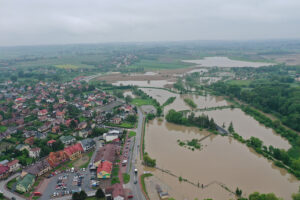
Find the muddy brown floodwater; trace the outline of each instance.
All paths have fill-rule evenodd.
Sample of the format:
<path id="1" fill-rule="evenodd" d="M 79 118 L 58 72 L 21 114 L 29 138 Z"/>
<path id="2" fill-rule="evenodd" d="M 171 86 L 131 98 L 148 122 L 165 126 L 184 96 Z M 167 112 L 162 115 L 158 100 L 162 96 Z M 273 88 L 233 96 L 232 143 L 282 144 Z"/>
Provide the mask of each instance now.
<path id="1" fill-rule="evenodd" d="M 225 200 L 235 197 L 219 185 L 217 183 L 223 184 L 234 192 L 237 187 L 243 189 L 243 194 L 247 196 L 251 193 L 256 191 L 264 193 L 268 193 L 272 192 L 286 200 L 291 199 L 291 194 L 298 191 L 299 181 L 293 176 L 287 173 L 287 171 L 274 166 L 271 162 L 254 152 L 245 145 L 240 143 L 229 137 L 217 135 L 213 135 L 202 141 L 203 148 L 201 151 L 197 150 L 193 151 L 178 145 L 177 140 L 190 140 L 196 138 L 200 139 L 210 133 L 200 130 L 196 128 L 177 125 L 155 119 L 146 125 L 145 144 L 145 150 L 149 155 L 157 160 L 157 167 L 164 169 L 170 170 L 172 173 L 187 179 L 192 182 L 207 185 L 213 183 L 204 189 L 200 189 L 185 182 L 179 182 L 178 178 L 175 178 L 158 170 L 154 170 L 153 174 L 169 187 L 169 192 L 174 198 L 178 200 L 186 198 L 192 200 L 195 198 L 201 199 L 210 197 L 216 200 Z"/>
<path id="2" fill-rule="evenodd" d="M 178 178 L 172 176 L 157 170 L 152 171 L 158 182 L 166 187 L 172 197 L 178 200 L 200 198 L 198 199 L 211 198 L 215 200 L 221 200 L 234 199 L 235 196 L 219 185 L 223 184 L 231 190 L 235 191 L 237 187 L 241 188 L 245 197 L 256 191 L 263 193 L 274 193 L 278 196 L 287 200 L 291 200 L 291 194 L 298 191 L 299 181 L 285 170 L 277 167 L 272 163 L 246 146 L 227 136 L 212 135 L 201 142 L 203 149 L 193 151 L 178 145 L 177 140 L 190 140 L 195 138 L 199 139 L 208 135 L 209 133 L 205 131 L 201 131 L 197 128 L 177 125 L 155 119 L 146 125 L 145 142 L 145 150 L 149 155 L 157 160 L 157 167 L 171 171 L 175 175 L 185 178 L 192 182 L 206 185 L 211 184 L 203 190 L 183 181 L 179 182 Z M 235 129 L 239 134 L 246 138 L 253 136 L 260 138 L 266 145 L 270 144 L 279 148 L 289 149 L 289 143 L 271 130 L 261 125 L 251 117 L 248 116 L 239 109 L 224 109 L 222 110 L 205 111 L 205 113 L 214 118 L 217 123 L 221 125 L 225 122 L 226 128 L 232 120 Z M 165 90 L 160 89 L 144 88 L 143 91 L 155 98 L 162 104 L 171 96 L 176 96 L 176 100 L 171 104 L 165 107 L 165 114 L 169 109 L 182 110 L 191 109 L 184 103 L 184 98 L 191 98 L 196 103 L 198 108 L 206 108 L 229 105 L 224 99 L 211 96 L 183 95 L 175 94 Z M 151 169 L 145 168 L 145 172 Z"/>
<path id="3" fill-rule="evenodd" d="M 165 107 L 165 111 L 167 111 L 171 109 L 174 109 L 178 111 L 181 110 L 189 110 L 190 108 L 184 101 L 185 97 L 186 98 L 192 99 L 197 106 L 197 108 L 205 108 L 221 106 L 226 106 L 230 104 L 221 97 L 217 97 L 209 95 L 205 96 L 201 96 L 192 94 L 184 94 L 182 95 L 170 92 L 166 90 L 160 89 L 146 88 L 142 88 L 142 90 L 150 96 L 156 99 L 161 105 L 170 97 L 176 97 L 175 101 L 171 104 Z"/>
<path id="4" fill-rule="evenodd" d="M 208 116 L 213 118 L 217 124 L 221 126 L 224 124 L 226 129 L 227 129 L 231 121 L 233 124 L 233 126 L 236 132 L 244 138 L 248 139 L 252 136 L 256 137 L 263 141 L 266 146 L 272 145 L 275 147 L 286 150 L 290 148 L 291 146 L 288 141 L 277 134 L 271 129 L 267 128 L 263 125 L 259 124 L 255 119 L 250 116 L 245 114 L 242 110 L 238 109 L 225 109 L 221 110 L 217 110 L 209 111 L 204 112 Z M 198 115 L 203 113 L 198 111 Z"/>

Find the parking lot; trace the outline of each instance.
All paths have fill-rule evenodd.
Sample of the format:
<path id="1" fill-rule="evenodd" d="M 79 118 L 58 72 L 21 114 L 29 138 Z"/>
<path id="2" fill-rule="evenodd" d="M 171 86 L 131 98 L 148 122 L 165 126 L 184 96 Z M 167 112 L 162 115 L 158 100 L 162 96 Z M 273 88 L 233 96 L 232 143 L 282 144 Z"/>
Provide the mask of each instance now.
<path id="1" fill-rule="evenodd" d="M 86 191 L 87 192 L 92 191 L 92 183 L 96 181 L 95 180 L 91 180 L 95 178 L 95 173 L 91 172 L 87 169 L 81 169 L 77 171 L 73 171 L 70 169 L 71 170 L 66 170 L 66 172 L 60 173 L 56 175 L 51 178 L 46 190 L 44 191 L 43 196 L 39 199 L 43 200 L 60 197 L 68 195 L 70 195 L 74 192 L 78 192 L 82 190 Z"/>

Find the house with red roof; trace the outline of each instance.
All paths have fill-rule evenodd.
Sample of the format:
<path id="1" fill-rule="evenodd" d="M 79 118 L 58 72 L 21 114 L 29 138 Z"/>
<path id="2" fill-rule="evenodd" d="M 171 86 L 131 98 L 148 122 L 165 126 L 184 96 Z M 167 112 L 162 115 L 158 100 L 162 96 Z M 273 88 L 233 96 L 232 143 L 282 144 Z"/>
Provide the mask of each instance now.
<path id="1" fill-rule="evenodd" d="M 49 156 L 48 156 L 47 160 L 51 167 L 53 168 L 64 162 L 68 160 L 68 156 L 62 149 L 61 151 L 55 152 L 50 152 Z"/>
<path id="2" fill-rule="evenodd" d="M 14 172 L 20 169 L 21 165 L 20 166 L 19 160 L 15 159 L 11 161 L 6 164 L 7 167 L 9 167 L 9 172 Z"/>
<path id="3" fill-rule="evenodd" d="M 24 143 L 30 145 L 31 147 L 34 143 L 34 137 L 33 136 L 28 138 L 24 141 Z"/>
<path id="4" fill-rule="evenodd" d="M 125 198 L 125 194 L 124 189 L 122 185 L 123 184 L 118 183 L 116 184 L 115 184 L 112 186 L 105 189 L 105 190 L 107 194 L 111 194 L 111 195 L 113 199 L 114 200 L 124 200 Z"/>
<path id="5" fill-rule="evenodd" d="M 74 160 L 81 157 L 82 152 L 84 152 L 84 151 L 80 143 L 77 143 L 73 145 L 65 148 L 64 151 L 67 155 L 70 160 Z"/>
<path id="6" fill-rule="evenodd" d="M 62 111 L 56 111 L 56 118 L 61 119 L 65 118 L 64 117 L 65 112 L 64 111 L 60 112 Z"/>
<path id="7" fill-rule="evenodd" d="M 8 177 L 9 173 L 9 167 L 8 166 L 0 165 L 0 179 L 4 179 Z"/>
<path id="8" fill-rule="evenodd" d="M 39 116 L 43 116 L 48 114 L 48 111 L 45 109 L 41 110 L 39 110 L 38 114 Z"/>
<path id="9" fill-rule="evenodd" d="M 54 142 L 55 144 L 56 140 L 49 140 L 47 143 L 48 146 L 52 146 L 53 144 Z"/>
<path id="10" fill-rule="evenodd" d="M 100 179 L 109 179 L 111 177 L 112 167 L 112 163 L 108 161 L 103 161 L 98 165 L 97 172 L 97 177 Z"/>

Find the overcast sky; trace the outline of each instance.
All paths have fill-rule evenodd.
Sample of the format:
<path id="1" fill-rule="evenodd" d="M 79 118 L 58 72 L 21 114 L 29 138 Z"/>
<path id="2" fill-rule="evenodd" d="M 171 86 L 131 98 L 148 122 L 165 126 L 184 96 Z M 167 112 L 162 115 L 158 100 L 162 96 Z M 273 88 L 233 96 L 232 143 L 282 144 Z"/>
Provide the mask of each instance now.
<path id="1" fill-rule="evenodd" d="M 141 41 L 166 41 L 189 40 L 232 40 L 300 38 L 300 0 L 176 0 L 0 0 L 0 46 L 19 45 L 54 44 L 85 43 L 116 42 Z"/>

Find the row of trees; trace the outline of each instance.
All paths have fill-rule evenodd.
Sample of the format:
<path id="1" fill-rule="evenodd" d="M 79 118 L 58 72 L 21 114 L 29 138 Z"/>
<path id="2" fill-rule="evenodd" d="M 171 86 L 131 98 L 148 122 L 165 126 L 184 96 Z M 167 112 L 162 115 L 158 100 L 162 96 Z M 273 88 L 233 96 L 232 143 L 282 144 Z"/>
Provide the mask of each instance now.
<path id="1" fill-rule="evenodd" d="M 264 82 L 259 82 L 250 85 L 248 89 L 244 89 L 242 86 L 229 84 L 223 82 L 219 82 L 212 85 L 212 89 L 221 94 L 237 98 L 242 100 L 265 112 L 271 113 L 275 113 L 282 121 L 286 125 L 300 132 L 300 123 L 298 123 L 300 120 L 300 87 L 290 87 L 290 84 L 286 83 L 279 82 L 273 81 L 266 81 Z"/>
<path id="2" fill-rule="evenodd" d="M 169 110 L 166 116 L 166 120 L 173 123 L 178 124 L 190 126 L 196 126 L 200 128 L 206 128 L 215 131 L 217 126 L 212 117 L 210 120 L 208 116 L 203 114 L 197 117 L 195 115 L 193 112 L 187 117 L 185 116 L 183 112 L 178 112 L 173 109 L 172 109 L 170 110 Z"/>

